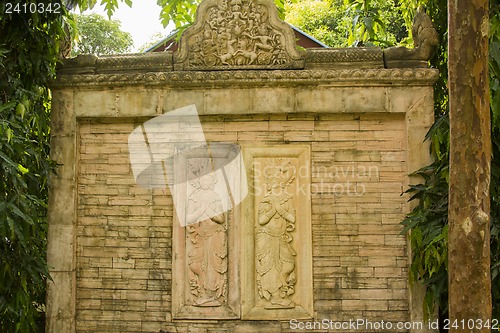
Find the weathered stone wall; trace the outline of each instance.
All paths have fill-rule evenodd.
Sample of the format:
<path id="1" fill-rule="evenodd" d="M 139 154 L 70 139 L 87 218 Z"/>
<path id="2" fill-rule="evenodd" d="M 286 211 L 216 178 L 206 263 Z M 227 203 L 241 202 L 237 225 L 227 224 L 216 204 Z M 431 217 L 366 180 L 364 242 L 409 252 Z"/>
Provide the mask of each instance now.
<path id="1" fill-rule="evenodd" d="M 52 281 L 48 282 L 47 311 L 47 332 L 94 332 L 294 332 L 293 318 L 306 322 L 329 320 L 336 322 L 362 319 L 373 323 L 390 322 L 395 326 L 383 332 L 412 331 L 396 327 L 396 323 L 422 320 L 418 292 L 411 290 L 407 280 L 408 250 L 400 222 L 411 207 L 404 192 L 415 179 L 409 175 L 429 162 L 428 146 L 422 142 L 433 121 L 433 88 L 438 72 L 428 68 L 416 49 L 408 59 L 393 58 L 377 48 L 296 50 L 290 27 L 279 20 L 272 0 L 252 0 L 244 2 L 206 0 L 200 5 L 196 23 L 183 34 L 178 52 L 107 57 L 82 56 L 64 62 L 53 85 L 51 157 L 61 165 L 50 181 L 48 260 Z M 199 150 L 186 150 L 187 141 L 176 147 L 178 154 L 162 165 L 165 175 L 171 167 L 183 180 L 174 194 L 167 188 L 145 188 L 136 184 L 134 161 L 144 166 L 153 163 L 152 150 L 146 128 L 148 121 L 189 105 L 194 105 L 207 143 L 229 143 L 240 149 L 246 176 L 220 178 L 228 188 L 215 187 L 219 170 L 204 174 L 199 171 L 231 157 L 222 150 L 211 150 L 210 158 L 198 156 Z M 233 205 L 222 213 L 220 192 L 244 187 L 248 183 L 248 196 L 240 203 L 230 194 Z M 132 157 L 129 138 L 133 130 L 148 152 Z M 162 146 L 169 143 L 166 127 L 156 127 Z M 349 328 L 342 331 L 381 331 L 361 326 L 356 330 Z M 210 265 L 211 283 L 204 283 L 209 275 L 204 265 Z M 179 197 L 186 207 L 176 207 Z"/>
<path id="2" fill-rule="evenodd" d="M 399 321 L 409 320 L 405 241 L 399 223 L 404 216 L 405 197 L 400 195 L 406 186 L 405 155 L 405 123 L 402 114 L 385 114 L 376 115 L 344 114 L 315 114 L 201 117 L 207 141 L 225 140 L 253 146 L 262 143 L 307 143 L 311 146 L 312 176 L 313 283 L 315 317 L 342 320 L 364 318 L 374 321 L 384 320 Z M 172 259 L 171 255 L 173 210 L 172 201 L 167 190 L 147 190 L 136 185 L 132 175 L 128 156 L 127 137 L 138 123 L 129 118 L 121 121 L 91 119 L 81 121 L 79 126 L 78 185 L 78 200 L 76 236 L 76 311 L 78 332 L 155 332 L 170 326 Z M 217 323 L 216 327 L 236 327 L 234 323 Z"/>
<path id="3" fill-rule="evenodd" d="M 234 89 L 161 89 L 157 87 L 113 88 L 106 87 L 66 88 L 54 93 L 53 155 L 62 165 L 57 177 L 52 180 L 51 221 L 49 236 L 49 260 L 55 285 L 49 289 L 49 332 L 151 332 L 183 330 L 244 331 L 288 331 L 289 321 L 230 321 L 210 320 L 172 321 L 172 243 L 173 205 L 168 190 L 142 188 L 135 184 L 128 155 L 127 137 L 132 130 L 151 117 L 191 102 L 197 102 L 206 141 L 240 143 L 243 149 L 264 143 L 289 147 L 295 144 L 309 145 L 311 155 L 311 207 L 314 319 L 346 320 L 360 318 L 375 321 L 406 321 L 411 319 L 407 274 L 407 250 L 399 223 L 409 209 L 403 192 L 409 182 L 408 174 L 428 161 L 427 148 L 422 142 L 426 130 L 432 121 L 432 88 L 399 86 L 337 87 L 329 85 L 304 85 L 291 87 L 278 87 L 276 93 L 270 88 L 250 87 Z M 256 95 L 269 98 L 247 98 Z"/>
<path id="4" fill-rule="evenodd" d="M 130 171 L 130 164 L 128 156 L 127 138 L 133 127 L 133 122 L 112 123 L 86 122 L 80 123 L 79 136 L 78 210 L 76 234 L 76 299 L 77 331 L 120 331 L 124 332 L 157 331 L 158 323 L 164 321 L 166 305 L 170 300 L 169 294 L 164 292 L 170 285 L 170 248 L 171 228 L 165 221 L 172 218 L 172 207 L 166 195 L 160 195 L 136 186 Z"/>

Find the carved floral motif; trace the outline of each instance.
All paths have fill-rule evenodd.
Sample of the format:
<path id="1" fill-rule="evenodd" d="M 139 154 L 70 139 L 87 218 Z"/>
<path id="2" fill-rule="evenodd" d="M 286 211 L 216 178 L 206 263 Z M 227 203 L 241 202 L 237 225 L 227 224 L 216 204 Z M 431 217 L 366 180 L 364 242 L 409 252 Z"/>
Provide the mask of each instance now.
<path id="1" fill-rule="evenodd" d="M 293 198 L 287 191 L 287 187 L 295 180 L 296 170 L 289 160 L 285 160 L 272 163 L 265 168 L 266 193 L 260 202 L 256 235 L 256 257 L 257 285 L 259 296 L 264 302 L 264 308 L 273 309 L 294 308 L 295 304 L 290 296 L 295 293 L 296 273 L 295 257 L 297 253 L 292 245 L 292 234 L 295 229 L 296 215 Z"/>

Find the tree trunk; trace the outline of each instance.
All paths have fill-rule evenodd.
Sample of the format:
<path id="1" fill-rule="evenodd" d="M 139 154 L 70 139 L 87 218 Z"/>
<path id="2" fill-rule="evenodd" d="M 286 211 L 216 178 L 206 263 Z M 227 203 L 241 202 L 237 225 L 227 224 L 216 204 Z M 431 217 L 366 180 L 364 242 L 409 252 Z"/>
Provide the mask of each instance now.
<path id="1" fill-rule="evenodd" d="M 490 182 L 491 141 L 488 72 L 488 0 L 448 0 L 449 34 L 448 40 L 449 74 L 450 128 L 449 230 L 449 251 L 448 255 L 449 271 L 449 300 L 450 332 L 490 332 L 490 328 L 483 325 L 491 319 L 490 237 L 490 199 L 489 194 Z"/>

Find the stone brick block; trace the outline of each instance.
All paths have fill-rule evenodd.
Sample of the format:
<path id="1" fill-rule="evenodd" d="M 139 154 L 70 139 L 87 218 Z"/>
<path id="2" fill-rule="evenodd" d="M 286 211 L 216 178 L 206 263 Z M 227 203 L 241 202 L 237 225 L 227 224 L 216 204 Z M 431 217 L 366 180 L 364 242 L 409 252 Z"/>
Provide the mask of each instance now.
<path id="1" fill-rule="evenodd" d="M 252 112 L 257 113 L 275 114 L 276 113 L 286 113 L 293 112 L 295 107 L 296 99 L 295 93 L 293 89 L 287 88 L 261 88 L 253 91 L 250 96 L 251 96 L 253 102 L 252 105 Z"/>
<path id="2" fill-rule="evenodd" d="M 361 88 L 352 88 L 348 90 L 343 90 L 344 112 L 354 113 L 375 112 L 387 112 L 389 108 L 386 88 L 377 87 L 368 88 L 365 87 Z"/>
<path id="3" fill-rule="evenodd" d="M 75 298 L 74 272 L 51 272 L 52 280 L 47 282 L 47 295 L 46 324 L 46 329 L 50 332 L 75 332 L 74 328 L 75 320 L 75 314 L 74 310 Z"/>
<path id="4" fill-rule="evenodd" d="M 256 132 L 261 131 L 265 131 L 265 132 L 269 131 L 269 122 L 267 121 L 234 121 L 230 122 L 224 122 L 224 132 L 229 132 L 252 131 Z"/>
<path id="5" fill-rule="evenodd" d="M 119 90 L 117 94 L 116 105 L 118 117 L 153 117 L 161 113 L 160 102 L 160 96 L 161 92 L 157 90 L 147 90 L 139 88 L 141 89 L 127 90 Z"/>
<path id="6" fill-rule="evenodd" d="M 58 136 L 73 135 L 76 129 L 76 117 L 74 113 L 74 100 L 73 98 L 74 92 L 70 90 L 65 90 L 57 91 L 52 91 L 51 129 L 51 133 L 52 137 Z"/>
<path id="7" fill-rule="evenodd" d="M 77 118 L 92 117 L 112 117 L 116 116 L 116 93 L 113 91 L 97 91 L 81 90 L 74 92 L 74 113 Z"/>
<path id="8" fill-rule="evenodd" d="M 176 90 L 164 90 L 162 93 L 162 113 L 163 113 L 194 104 L 196 107 L 199 114 L 205 114 L 205 94 L 203 90 L 193 89 L 187 90 L 183 90 L 180 89 Z"/>
<path id="9" fill-rule="evenodd" d="M 299 112 L 332 113 L 337 113 L 345 111 L 343 103 L 343 92 L 341 88 L 313 88 L 311 89 L 298 89 L 296 97 L 296 111 Z"/>
<path id="10" fill-rule="evenodd" d="M 50 224 L 59 225 L 73 225 L 75 222 L 75 205 L 76 191 L 74 183 L 74 180 L 68 179 L 59 179 L 51 178 L 49 186 L 49 200 L 48 219 Z M 53 241 L 57 241 L 56 237 Z M 67 236 L 72 237 L 72 234 Z"/>
<path id="11" fill-rule="evenodd" d="M 207 115 L 222 114 L 247 114 L 252 113 L 253 102 L 251 96 L 251 92 L 246 89 L 210 89 L 205 92 L 204 101 L 204 108 L 197 111 L 201 114 Z"/>

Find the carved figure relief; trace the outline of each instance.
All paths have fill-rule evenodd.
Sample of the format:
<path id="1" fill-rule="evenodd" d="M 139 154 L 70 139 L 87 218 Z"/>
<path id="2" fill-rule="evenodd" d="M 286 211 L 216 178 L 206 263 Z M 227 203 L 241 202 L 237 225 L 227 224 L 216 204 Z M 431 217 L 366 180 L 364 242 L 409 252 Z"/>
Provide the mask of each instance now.
<path id="1" fill-rule="evenodd" d="M 187 221 L 187 239 L 188 263 L 189 269 L 188 274 L 193 306 L 208 307 L 219 306 L 227 301 L 227 236 L 226 215 L 223 209 L 220 197 L 214 190 L 214 186 L 217 181 L 216 173 L 211 172 L 210 158 L 191 158 L 188 163 L 189 171 L 196 175 L 189 183 L 197 189 L 188 198 L 186 217 Z"/>
<path id="2" fill-rule="evenodd" d="M 185 32 L 181 41 L 181 47 L 179 57 L 181 62 L 185 61 L 184 69 L 197 69 L 243 67 L 251 68 L 258 67 L 274 67 L 281 68 L 290 67 L 294 61 L 303 60 L 301 56 L 293 45 L 287 47 L 287 43 L 294 43 L 293 34 L 289 26 L 276 17 L 276 9 L 271 7 L 274 3 L 261 0 L 222 0 L 218 1 L 208 0 L 201 3 L 198 11 L 196 24 Z"/>
<path id="3" fill-rule="evenodd" d="M 227 143 L 210 143 L 206 146 L 195 143 L 178 143 L 176 147 L 173 166 L 174 182 L 173 200 L 175 212 L 172 230 L 173 235 L 172 252 L 172 316 L 176 319 L 240 319 L 240 299 L 238 259 L 239 251 L 237 237 L 238 227 L 235 215 L 240 212 L 238 205 L 246 195 L 242 189 L 246 189 L 246 179 L 241 179 L 245 174 L 242 170 L 243 159 L 238 145 Z"/>
<path id="4" fill-rule="evenodd" d="M 275 309 L 294 308 L 295 304 L 290 297 L 295 292 L 296 274 L 295 260 L 296 252 L 291 244 L 293 231 L 295 230 L 296 214 L 292 196 L 287 191 L 287 187 L 295 180 L 296 170 L 289 160 L 278 160 L 267 166 L 264 170 L 266 193 L 260 202 L 258 214 L 258 225 L 256 229 L 256 257 L 257 285 L 259 297 L 264 301 L 264 309 Z"/>
<path id="5" fill-rule="evenodd" d="M 281 42 L 282 35 L 271 31 L 268 21 L 268 13 L 265 7 L 261 5 L 256 5 L 254 1 L 248 0 L 224 0 L 220 5 L 209 8 L 209 16 L 204 28 L 204 33 L 202 37 L 197 36 L 195 42 L 191 47 L 190 65 L 202 65 L 206 66 L 225 65 L 249 65 L 256 63 L 263 65 L 276 64 L 282 64 L 287 61 Z"/>

